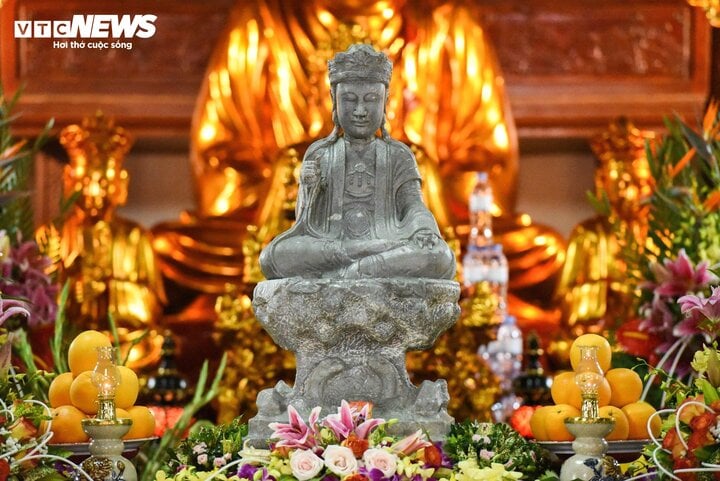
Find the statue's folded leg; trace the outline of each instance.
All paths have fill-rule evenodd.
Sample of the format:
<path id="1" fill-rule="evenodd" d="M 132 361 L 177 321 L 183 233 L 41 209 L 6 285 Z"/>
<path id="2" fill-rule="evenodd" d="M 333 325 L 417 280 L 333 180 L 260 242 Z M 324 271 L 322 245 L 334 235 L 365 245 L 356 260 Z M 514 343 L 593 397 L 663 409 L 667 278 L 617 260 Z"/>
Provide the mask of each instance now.
<path id="1" fill-rule="evenodd" d="M 350 264 L 351 260 L 344 252 L 339 241 L 317 238 L 309 236 L 294 236 L 286 238 L 282 238 L 272 242 L 267 251 L 267 255 L 262 255 L 260 260 L 263 271 L 268 278 L 285 278 L 298 276 L 305 277 L 325 277 L 327 273 L 342 269 Z"/>
<path id="2" fill-rule="evenodd" d="M 449 279 L 453 277 L 455 266 L 455 260 L 450 250 L 442 244 L 431 249 L 420 248 L 410 244 L 406 244 L 379 254 L 368 256 L 352 263 L 345 271 L 345 278 L 409 277 L 421 277 L 443 279 Z"/>

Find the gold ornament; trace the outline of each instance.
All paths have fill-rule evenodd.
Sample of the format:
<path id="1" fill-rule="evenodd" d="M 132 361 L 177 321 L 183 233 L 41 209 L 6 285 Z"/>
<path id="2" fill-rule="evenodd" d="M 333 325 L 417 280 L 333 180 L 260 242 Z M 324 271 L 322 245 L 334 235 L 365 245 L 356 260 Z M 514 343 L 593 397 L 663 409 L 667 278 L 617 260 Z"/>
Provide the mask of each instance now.
<path id="1" fill-rule="evenodd" d="M 217 400 L 218 408 L 218 422 L 228 422 L 242 414 L 247 420 L 256 413 L 255 401 L 259 392 L 263 389 L 274 386 L 277 381 L 284 380 L 291 383 L 294 379 L 295 360 L 291 352 L 279 348 L 255 319 L 250 298 L 234 286 L 228 285 L 224 294 L 218 297 L 215 307 L 218 319 L 213 336 L 218 345 L 228 354 L 227 363 L 221 383 Z"/>
<path id="2" fill-rule="evenodd" d="M 652 189 L 648 162 L 645 153 L 645 142 L 654 138 L 654 133 L 640 130 L 625 118 L 621 118 L 611 124 L 607 131 L 592 139 L 591 146 L 599 161 L 595 176 L 595 185 L 598 198 L 607 198 L 609 210 L 608 215 L 599 215 L 585 221 L 574 228 L 569 241 L 566 260 L 556 295 L 562 310 L 563 331 L 570 336 L 576 336 L 586 332 L 595 332 L 616 326 L 621 322 L 630 318 L 635 311 L 633 277 L 618 254 L 623 246 L 633 246 L 639 254 L 647 236 L 647 207 L 643 202 L 651 193 Z"/>
<path id="3" fill-rule="evenodd" d="M 51 249 L 47 254 L 53 259 L 61 282 L 69 281 L 70 292 L 65 314 L 75 329 L 109 329 L 108 317 L 112 316 L 124 340 L 130 340 L 138 335 L 140 330 L 153 327 L 159 318 L 165 298 L 160 272 L 156 265 L 150 234 L 138 224 L 116 214 L 116 209 L 126 202 L 129 177 L 123 166 L 124 158 L 133 143 L 129 133 L 99 112 L 94 116 L 85 118 L 81 125 L 70 125 L 60 132 L 60 141 L 70 155 L 70 164 L 65 167 L 63 177 L 65 198 L 77 197 L 69 213 L 59 228 L 53 224 L 41 227 L 36 234 L 40 244 Z M 131 366 L 138 369 L 149 365 L 158 360 L 162 338 L 153 333 L 134 348 L 129 359 Z"/>
<path id="4" fill-rule="evenodd" d="M 422 174 L 424 197 L 441 228 L 463 226 L 467 221 L 467 201 L 476 170 L 488 171 L 496 194 L 497 234 L 509 259 L 511 275 L 510 291 L 521 297 L 510 299 L 510 310 L 522 321 L 551 324 L 558 320 L 549 302 L 562 262 L 565 241 L 558 234 L 531 221 L 528 216 L 515 213 L 518 166 L 517 139 L 497 61 L 474 8 L 462 2 L 375 0 L 361 6 L 355 1 L 272 2 L 261 0 L 239 2 L 217 47 L 206 76 L 193 125 L 191 158 L 199 209 L 175 223 L 165 223 L 154 229 L 165 275 L 178 284 L 204 293 L 221 294 L 225 283 L 241 284 L 241 272 L 234 268 L 248 223 L 264 228 L 268 210 L 283 198 L 279 169 L 284 169 L 283 160 L 291 149 L 302 155 L 310 141 L 327 134 L 332 128 L 327 62 L 335 52 L 357 42 L 368 43 L 387 53 L 393 63 L 396 80 L 390 88 L 387 112 L 389 132 L 413 148 Z"/>
<path id="5" fill-rule="evenodd" d="M 713 27 L 720 27 L 720 0 L 688 0 L 688 3 L 692 6 L 698 7 L 702 8 L 705 12 L 708 19 L 710 23 Z"/>

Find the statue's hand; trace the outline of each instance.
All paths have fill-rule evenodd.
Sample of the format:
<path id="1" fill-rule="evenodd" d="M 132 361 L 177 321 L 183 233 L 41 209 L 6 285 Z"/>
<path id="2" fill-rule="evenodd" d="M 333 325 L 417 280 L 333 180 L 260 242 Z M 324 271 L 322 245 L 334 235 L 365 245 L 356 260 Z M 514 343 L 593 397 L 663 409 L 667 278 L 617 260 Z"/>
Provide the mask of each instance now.
<path id="1" fill-rule="evenodd" d="M 304 159 L 302 163 L 300 178 L 302 183 L 308 185 L 313 185 L 317 183 L 320 177 L 320 160 L 323 153 L 317 151 Z"/>
<path id="2" fill-rule="evenodd" d="M 413 234 L 411 241 L 421 248 L 433 249 L 441 240 L 439 236 L 433 232 L 429 230 L 424 229 L 418 231 Z"/>
<path id="3" fill-rule="evenodd" d="M 388 251 L 401 245 L 402 241 L 393 241 L 378 239 L 371 239 L 369 240 L 347 240 L 343 241 L 343 247 L 347 255 L 354 260 Z"/>

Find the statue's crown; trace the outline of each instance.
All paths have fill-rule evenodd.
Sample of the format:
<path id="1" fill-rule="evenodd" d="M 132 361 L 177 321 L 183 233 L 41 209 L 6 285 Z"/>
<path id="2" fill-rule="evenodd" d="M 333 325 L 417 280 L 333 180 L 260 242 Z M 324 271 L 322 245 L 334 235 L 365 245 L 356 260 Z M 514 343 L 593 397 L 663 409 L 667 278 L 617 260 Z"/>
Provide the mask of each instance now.
<path id="1" fill-rule="evenodd" d="M 362 80 L 382 83 L 387 87 L 389 84 L 392 72 L 392 64 L 384 53 L 376 50 L 371 46 L 366 44 L 353 44 L 346 51 L 337 53 L 334 58 L 329 61 L 328 65 L 330 84 L 334 86 L 338 83 L 346 81 L 355 81 Z"/>
<path id="2" fill-rule="evenodd" d="M 114 169 L 121 168 L 124 157 L 132 145 L 132 138 L 125 129 L 116 126 L 113 119 L 104 116 L 101 112 L 97 112 L 95 116 L 89 116 L 84 118 L 81 125 L 74 124 L 66 127 L 60 133 L 60 142 L 69 154 L 71 166 L 81 167 L 85 170 L 96 169 Z"/>
<path id="3" fill-rule="evenodd" d="M 593 151 L 603 165 L 611 161 L 628 162 L 632 162 L 636 160 L 645 158 L 645 147 L 646 141 L 654 139 L 654 132 L 645 130 L 640 130 L 628 119 L 623 116 L 611 122 L 609 128 L 604 132 L 592 138 L 590 142 Z"/>

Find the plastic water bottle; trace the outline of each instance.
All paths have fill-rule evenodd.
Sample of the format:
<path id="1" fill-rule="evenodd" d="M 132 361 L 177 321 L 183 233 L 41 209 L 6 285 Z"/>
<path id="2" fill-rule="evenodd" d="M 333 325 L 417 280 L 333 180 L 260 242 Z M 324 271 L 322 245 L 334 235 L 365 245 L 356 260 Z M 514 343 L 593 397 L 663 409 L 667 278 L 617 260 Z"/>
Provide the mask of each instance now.
<path id="1" fill-rule="evenodd" d="M 491 212 L 493 203 L 493 192 L 486 172 L 478 172 L 476 175 L 476 182 L 470 195 L 469 202 L 470 232 L 468 246 L 480 247 L 489 245 L 493 243 L 492 216 Z"/>
<path id="2" fill-rule="evenodd" d="M 469 200 L 469 208 L 471 224 L 466 253 L 463 258 L 463 280 L 465 286 L 474 297 L 479 297 L 477 305 L 488 306 L 489 311 L 491 307 L 493 312 L 483 312 L 477 325 L 499 325 L 506 315 L 506 303 L 508 280 L 508 263 L 500 244 L 495 243 L 492 226 L 492 216 L 493 194 L 486 172 L 478 172 L 476 182 Z"/>
<path id="3" fill-rule="evenodd" d="M 499 379 L 501 393 L 499 399 L 491 408 L 496 422 L 501 422 L 507 419 L 516 408 L 520 406 L 521 400 L 513 391 L 513 380 L 520 375 L 522 368 L 523 342 L 523 336 L 514 316 L 507 315 L 498 329 L 496 339 L 479 348 L 478 353 L 485 361 L 490 369 Z"/>
<path id="4" fill-rule="evenodd" d="M 494 297 L 490 303 L 495 306 L 495 312 L 490 314 L 495 318 L 490 324 L 496 325 L 502 322 L 505 316 L 509 273 L 508 262 L 500 244 L 491 244 L 479 247 L 469 246 L 463 260 L 464 284 L 476 293 L 481 293 Z"/>

